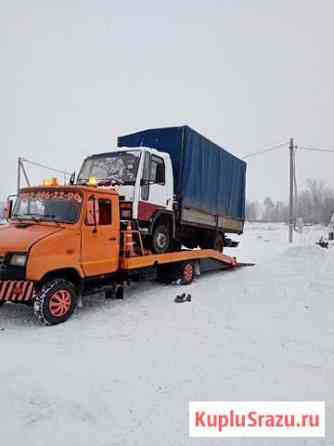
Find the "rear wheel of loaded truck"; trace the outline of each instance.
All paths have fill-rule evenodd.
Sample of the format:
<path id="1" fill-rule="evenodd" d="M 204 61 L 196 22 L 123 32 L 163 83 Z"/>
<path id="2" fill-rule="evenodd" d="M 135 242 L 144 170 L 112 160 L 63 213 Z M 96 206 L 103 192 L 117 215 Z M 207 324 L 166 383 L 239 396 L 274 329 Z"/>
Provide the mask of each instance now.
<path id="1" fill-rule="evenodd" d="M 78 295 L 75 286 L 70 281 L 62 279 L 54 279 L 44 284 L 36 296 L 34 304 L 34 311 L 35 315 L 42 324 L 47 325 L 55 325 L 64 322 L 70 318 L 76 307 Z"/>
<path id="2" fill-rule="evenodd" d="M 201 248 L 204 249 L 213 249 L 220 252 L 223 252 L 224 246 L 224 235 L 221 233 L 215 234 L 217 233 L 207 233 L 209 234 L 204 234 L 201 243 Z"/>
<path id="3" fill-rule="evenodd" d="M 220 234 L 220 233 L 216 235 L 214 239 L 214 244 L 213 249 L 214 249 L 220 252 L 223 252 L 224 246 L 224 238 L 223 234 Z"/>

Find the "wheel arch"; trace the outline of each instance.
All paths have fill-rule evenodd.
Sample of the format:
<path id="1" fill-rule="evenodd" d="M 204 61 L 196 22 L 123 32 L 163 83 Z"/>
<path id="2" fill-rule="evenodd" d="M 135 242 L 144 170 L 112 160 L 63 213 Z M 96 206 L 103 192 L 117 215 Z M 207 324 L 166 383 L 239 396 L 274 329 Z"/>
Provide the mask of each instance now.
<path id="1" fill-rule="evenodd" d="M 171 234 L 173 238 L 175 238 L 176 232 L 176 226 L 174 213 L 171 211 L 164 210 L 160 210 L 155 213 L 151 219 L 149 228 L 150 234 L 152 234 L 154 229 L 157 224 L 166 223 L 166 221 L 169 225 L 171 230 Z"/>
<path id="2" fill-rule="evenodd" d="M 43 276 L 39 282 L 41 284 L 43 284 L 52 280 L 57 279 L 62 279 L 70 281 L 78 290 L 81 290 L 83 282 L 83 279 L 78 271 L 74 268 L 60 268 L 62 269 L 58 269 L 50 271 Z"/>

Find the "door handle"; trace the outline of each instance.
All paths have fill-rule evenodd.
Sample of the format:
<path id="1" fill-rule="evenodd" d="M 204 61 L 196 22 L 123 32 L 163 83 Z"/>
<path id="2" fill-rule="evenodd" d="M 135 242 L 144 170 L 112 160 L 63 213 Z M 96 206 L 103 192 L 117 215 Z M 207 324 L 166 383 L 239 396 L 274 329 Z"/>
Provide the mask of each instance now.
<path id="1" fill-rule="evenodd" d="M 115 241 L 118 239 L 116 237 L 112 237 L 108 239 L 111 241 Z"/>

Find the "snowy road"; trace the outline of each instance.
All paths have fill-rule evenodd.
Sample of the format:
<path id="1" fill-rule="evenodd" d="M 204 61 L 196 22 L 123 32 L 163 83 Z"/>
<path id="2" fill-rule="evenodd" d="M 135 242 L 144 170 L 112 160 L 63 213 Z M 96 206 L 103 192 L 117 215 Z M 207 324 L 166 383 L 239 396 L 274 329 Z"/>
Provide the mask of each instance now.
<path id="1" fill-rule="evenodd" d="M 28 308 L 6 304 L 0 311 L 0 443 L 7 446 L 51 446 L 55 445 L 82 446 L 147 446 L 169 446 L 225 444 L 242 445 L 334 445 L 334 322 L 333 303 L 334 279 L 334 251 L 317 248 L 313 242 L 319 238 L 320 230 L 312 229 L 297 238 L 293 247 L 287 246 L 287 227 L 280 225 L 249 225 L 239 249 L 230 251 L 246 261 L 256 260 L 258 266 L 231 272 L 209 273 L 187 288 L 193 295 L 192 303 L 176 304 L 172 301 L 181 288 L 154 284 L 139 284 L 130 289 L 124 301 L 106 302 L 93 297 L 85 301 L 85 306 L 66 324 L 49 328 L 39 327 Z M 327 438 L 311 440 L 197 440 L 188 438 L 188 400 L 327 400 Z"/>

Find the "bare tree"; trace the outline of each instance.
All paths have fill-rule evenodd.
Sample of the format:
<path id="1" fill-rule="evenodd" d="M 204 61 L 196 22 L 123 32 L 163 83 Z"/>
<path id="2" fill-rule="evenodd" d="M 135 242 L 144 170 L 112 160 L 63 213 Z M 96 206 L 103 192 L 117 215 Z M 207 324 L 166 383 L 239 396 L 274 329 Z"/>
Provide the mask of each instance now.
<path id="1" fill-rule="evenodd" d="M 249 221 L 256 221 L 259 217 L 260 210 L 258 201 L 253 201 L 255 202 L 247 202 L 246 205 L 246 219 Z"/>
<path id="2" fill-rule="evenodd" d="M 263 204 L 264 206 L 263 220 L 270 222 L 275 221 L 275 205 L 271 198 L 270 197 L 266 197 Z"/>
<path id="3" fill-rule="evenodd" d="M 327 225 L 334 211 L 334 190 L 328 187 L 320 180 L 310 179 L 305 182 L 305 187 L 299 192 L 295 214 L 296 218 L 301 217 L 305 223 L 318 223 Z M 263 211 L 261 216 L 261 205 L 257 202 L 248 202 L 246 206 L 246 216 L 249 221 L 261 219 L 270 222 L 288 222 L 289 218 L 289 212 L 287 204 L 281 201 L 274 202 L 270 197 L 266 197 L 263 203 Z"/>

